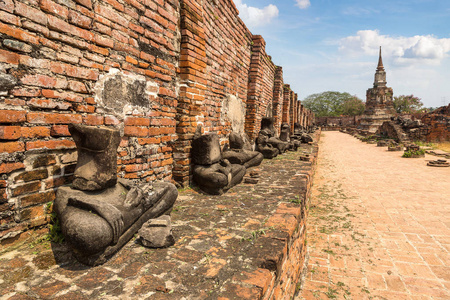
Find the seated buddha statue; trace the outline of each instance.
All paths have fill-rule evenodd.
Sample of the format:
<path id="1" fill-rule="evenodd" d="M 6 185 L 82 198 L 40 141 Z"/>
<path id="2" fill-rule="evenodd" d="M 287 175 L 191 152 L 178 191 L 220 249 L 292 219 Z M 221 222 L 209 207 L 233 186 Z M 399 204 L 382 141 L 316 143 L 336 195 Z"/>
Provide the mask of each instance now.
<path id="1" fill-rule="evenodd" d="M 176 187 L 169 182 L 137 183 L 129 180 L 117 178 L 117 151 L 120 141 L 120 135 L 117 129 L 97 126 L 69 125 L 69 130 L 76 144 L 78 155 L 77 165 L 74 174 L 74 179 L 71 187 L 67 186 L 58 189 L 54 204 L 54 208 L 59 219 L 63 235 L 79 261 L 85 264 L 93 266 L 102 264 L 132 238 L 146 221 L 170 213 L 178 194 Z"/>
<path id="2" fill-rule="evenodd" d="M 256 140 L 256 151 L 257 151 L 263 154 L 263 157 L 267 159 L 271 159 L 275 157 L 280 153 L 278 149 L 271 144 L 268 143 L 270 134 L 267 130 L 261 130 L 258 135 L 257 139 Z"/>
<path id="3" fill-rule="evenodd" d="M 193 180 L 200 188 L 200 189 L 209 194 L 219 195 L 225 192 L 232 187 L 241 182 L 246 172 L 246 168 L 242 165 L 232 163 L 222 157 L 222 152 L 220 146 L 218 134 L 207 134 L 195 137 L 192 143 L 192 149 L 191 154 L 194 165 L 193 170 Z"/>
<path id="4" fill-rule="evenodd" d="M 279 153 L 280 154 L 284 153 L 287 149 L 289 145 L 288 143 L 281 140 L 280 139 L 280 138 L 276 136 L 276 131 L 274 125 L 274 119 L 270 117 L 263 117 L 261 121 L 261 131 L 265 130 L 264 131 L 264 134 L 268 136 L 268 138 L 267 143 L 278 149 Z"/>
<path id="5" fill-rule="evenodd" d="M 290 127 L 288 123 L 284 122 L 283 124 L 282 122 L 280 133 L 280 140 L 289 144 L 288 146 L 288 150 L 293 151 L 297 151 L 297 149 L 300 145 L 300 141 L 299 141 L 294 138 L 296 137 L 291 135 Z"/>
<path id="6" fill-rule="evenodd" d="M 263 154 L 257 151 L 252 151 L 252 148 L 246 136 L 233 131 L 229 136 L 229 148 L 224 149 L 222 156 L 223 159 L 227 159 L 230 163 L 243 165 L 247 168 L 257 166 L 262 162 L 263 158 Z"/>

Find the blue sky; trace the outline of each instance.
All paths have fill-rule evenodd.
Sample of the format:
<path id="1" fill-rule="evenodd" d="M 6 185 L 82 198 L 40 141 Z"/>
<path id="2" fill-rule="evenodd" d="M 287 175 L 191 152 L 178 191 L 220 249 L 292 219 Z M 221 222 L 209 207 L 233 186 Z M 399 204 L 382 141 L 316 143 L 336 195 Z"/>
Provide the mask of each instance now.
<path id="1" fill-rule="evenodd" d="M 394 96 L 413 94 L 421 98 L 426 107 L 436 107 L 450 103 L 450 0 L 280 0 L 234 0 L 242 18 L 253 34 L 261 34 L 267 42 L 266 50 L 276 64 L 283 67 L 285 83 L 289 83 L 302 99 L 311 94 L 330 90 L 350 93 L 364 100 L 367 89 L 372 87 L 378 56 L 378 48 L 382 45 L 383 61 L 387 74 L 388 85 L 394 89 Z"/>

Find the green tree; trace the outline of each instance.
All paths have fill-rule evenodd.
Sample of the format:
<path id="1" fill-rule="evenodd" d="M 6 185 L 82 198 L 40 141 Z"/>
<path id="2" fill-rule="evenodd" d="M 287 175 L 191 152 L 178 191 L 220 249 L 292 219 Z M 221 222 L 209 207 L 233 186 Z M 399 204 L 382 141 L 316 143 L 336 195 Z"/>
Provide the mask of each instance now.
<path id="1" fill-rule="evenodd" d="M 350 116 L 362 115 L 364 113 L 365 107 L 365 103 L 360 99 L 355 96 L 354 96 L 350 99 L 346 99 L 343 104 L 342 107 L 343 115 Z"/>
<path id="2" fill-rule="evenodd" d="M 364 102 L 356 97 L 349 94 L 345 92 L 343 93 L 332 91 L 324 92 L 310 95 L 303 100 L 302 103 L 304 106 L 314 112 L 317 117 L 326 116 L 354 115 L 361 114 L 364 110 Z"/>
<path id="3" fill-rule="evenodd" d="M 394 109 L 395 109 L 397 113 L 411 113 L 420 112 L 422 109 L 423 103 L 422 103 L 420 98 L 416 97 L 413 95 L 402 95 L 400 96 L 394 97 L 393 103 L 394 105 Z"/>

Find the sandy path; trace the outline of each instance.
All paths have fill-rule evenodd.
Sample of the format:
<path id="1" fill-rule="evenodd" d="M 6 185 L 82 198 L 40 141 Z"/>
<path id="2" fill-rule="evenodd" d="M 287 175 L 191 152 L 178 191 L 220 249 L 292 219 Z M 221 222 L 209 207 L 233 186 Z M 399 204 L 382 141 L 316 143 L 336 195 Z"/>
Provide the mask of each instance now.
<path id="1" fill-rule="evenodd" d="M 386 148 L 364 143 L 348 135 L 338 132 L 323 132 L 321 140 L 318 167 L 308 223 L 308 244 L 310 255 L 308 270 L 304 287 L 297 299 L 450 299 L 450 168 L 436 168 L 426 166 L 426 160 L 437 159 L 434 155 L 416 159 L 401 158 L 402 152 L 388 152 Z"/>

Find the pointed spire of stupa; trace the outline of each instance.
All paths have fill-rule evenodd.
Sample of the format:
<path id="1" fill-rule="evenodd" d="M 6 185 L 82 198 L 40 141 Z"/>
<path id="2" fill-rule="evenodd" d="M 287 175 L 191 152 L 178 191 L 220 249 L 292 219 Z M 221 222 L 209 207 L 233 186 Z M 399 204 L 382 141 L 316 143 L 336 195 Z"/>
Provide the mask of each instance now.
<path id="1" fill-rule="evenodd" d="M 384 68 L 382 60 L 381 50 L 381 46 L 380 45 L 379 58 L 377 69 L 378 72 L 378 70 L 380 71 L 384 71 Z"/>

